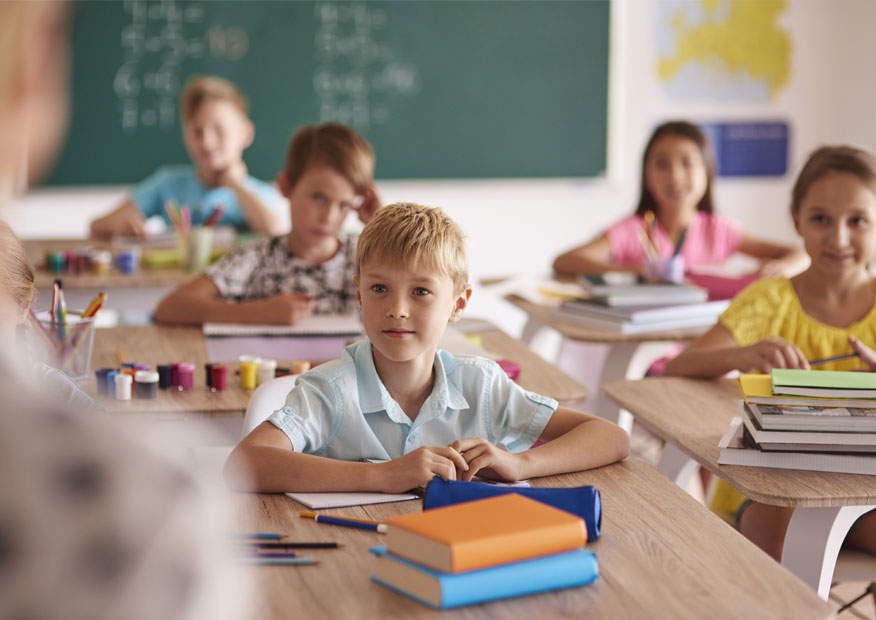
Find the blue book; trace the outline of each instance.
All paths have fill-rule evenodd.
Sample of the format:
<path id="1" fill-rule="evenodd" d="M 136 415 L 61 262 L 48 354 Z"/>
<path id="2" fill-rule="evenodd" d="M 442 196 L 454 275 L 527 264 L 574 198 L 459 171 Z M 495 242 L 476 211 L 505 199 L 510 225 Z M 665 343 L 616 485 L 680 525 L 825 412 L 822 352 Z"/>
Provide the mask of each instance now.
<path id="1" fill-rule="evenodd" d="M 385 546 L 371 548 L 378 559 L 372 580 L 378 583 L 436 609 L 443 609 L 589 584 L 598 580 L 598 567 L 596 555 L 591 551 L 580 549 L 509 564 L 463 573 L 452 574 L 437 572 L 394 555 L 387 552 Z"/>

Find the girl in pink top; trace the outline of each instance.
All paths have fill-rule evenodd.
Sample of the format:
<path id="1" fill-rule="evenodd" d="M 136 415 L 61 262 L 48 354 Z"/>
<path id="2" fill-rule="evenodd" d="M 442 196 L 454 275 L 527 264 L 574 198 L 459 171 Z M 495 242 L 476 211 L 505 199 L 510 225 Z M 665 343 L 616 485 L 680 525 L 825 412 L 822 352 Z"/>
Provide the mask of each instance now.
<path id="1" fill-rule="evenodd" d="M 636 213 L 618 222 L 592 241 L 558 256 L 553 265 L 555 272 L 567 275 L 598 274 L 610 271 L 628 271 L 645 275 L 648 259 L 640 238 L 647 227 L 646 217 L 653 218 L 649 234 L 660 258 L 667 258 L 680 253 L 687 268 L 705 265 L 720 265 L 737 251 L 762 260 L 759 272 L 763 276 L 790 275 L 798 272 L 806 266 L 806 255 L 802 250 L 758 239 L 744 232 L 738 224 L 714 212 L 711 187 L 715 174 L 714 156 L 705 135 L 697 126 L 684 121 L 673 121 L 657 126 L 647 145 L 643 157 L 641 194 Z"/>

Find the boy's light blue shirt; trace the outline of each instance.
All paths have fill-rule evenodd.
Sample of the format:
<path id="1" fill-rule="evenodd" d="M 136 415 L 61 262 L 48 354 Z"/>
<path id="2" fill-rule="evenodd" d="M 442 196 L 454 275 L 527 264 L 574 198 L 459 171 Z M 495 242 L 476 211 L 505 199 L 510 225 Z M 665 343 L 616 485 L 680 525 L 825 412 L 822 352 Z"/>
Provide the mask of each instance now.
<path id="1" fill-rule="evenodd" d="M 454 356 L 444 351 L 436 352 L 433 389 L 413 422 L 391 397 L 376 372 L 370 340 L 363 340 L 347 347 L 342 358 L 319 366 L 300 377 L 287 398 L 285 406 L 271 415 L 269 420 L 289 437 L 295 451 L 348 461 L 365 459 L 392 460 L 423 446 L 447 446 L 457 439 L 480 437 L 516 453 L 527 449 L 539 438 L 557 406 L 557 401 L 525 390 L 510 380 L 494 361 L 471 356 Z"/>
<path id="2" fill-rule="evenodd" d="M 170 222 L 164 207 L 166 201 L 173 199 L 181 205 L 186 204 L 191 210 L 194 224 L 205 221 L 220 202 L 226 208 L 219 224 L 233 227 L 239 231 L 246 231 L 250 229 L 234 192 L 228 187 L 207 188 L 198 179 L 195 167 L 191 165 L 162 166 L 152 175 L 131 189 L 131 195 L 145 217 L 161 216 L 169 226 Z M 248 189 L 256 194 L 267 207 L 275 211 L 280 208 L 279 194 L 273 186 L 248 175 L 245 185 Z"/>

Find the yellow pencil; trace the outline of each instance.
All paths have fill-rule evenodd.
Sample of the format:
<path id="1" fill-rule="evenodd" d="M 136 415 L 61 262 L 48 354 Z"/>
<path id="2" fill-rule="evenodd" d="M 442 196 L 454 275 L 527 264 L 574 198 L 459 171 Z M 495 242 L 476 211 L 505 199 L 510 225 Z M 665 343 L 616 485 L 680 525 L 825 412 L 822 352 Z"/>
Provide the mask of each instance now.
<path id="1" fill-rule="evenodd" d="M 377 525 L 382 525 L 381 521 L 357 518 L 339 515 L 332 515 L 317 513 L 310 511 L 300 511 L 299 513 L 300 517 L 315 519 L 317 516 L 343 519 Z"/>
<path id="2" fill-rule="evenodd" d="M 119 346 L 118 348 L 117 346 L 117 354 L 120 365 L 124 364 L 125 362 L 125 357 L 123 349 Z"/>

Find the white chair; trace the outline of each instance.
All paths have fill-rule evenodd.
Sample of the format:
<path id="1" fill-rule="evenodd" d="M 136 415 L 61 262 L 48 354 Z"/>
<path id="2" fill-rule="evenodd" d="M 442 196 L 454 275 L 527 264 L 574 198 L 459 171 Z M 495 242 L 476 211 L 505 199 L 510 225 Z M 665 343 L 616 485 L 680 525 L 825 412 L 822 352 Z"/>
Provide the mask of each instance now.
<path id="1" fill-rule="evenodd" d="M 246 437 L 249 433 L 268 418 L 275 411 L 281 408 L 284 404 L 287 396 L 294 386 L 298 375 L 288 375 L 273 379 L 264 383 L 255 390 L 249 401 L 244 420 L 242 437 Z"/>

